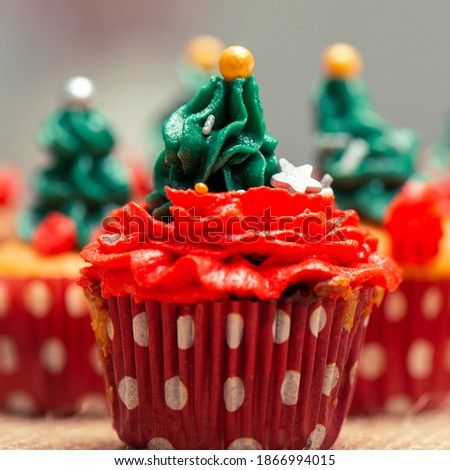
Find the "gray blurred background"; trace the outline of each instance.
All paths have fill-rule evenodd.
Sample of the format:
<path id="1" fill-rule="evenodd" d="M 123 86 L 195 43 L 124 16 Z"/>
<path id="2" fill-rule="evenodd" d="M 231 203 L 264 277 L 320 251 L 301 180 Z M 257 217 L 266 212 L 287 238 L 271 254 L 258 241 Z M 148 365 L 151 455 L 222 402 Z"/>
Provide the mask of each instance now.
<path id="1" fill-rule="evenodd" d="M 419 133 L 424 147 L 441 135 L 443 119 L 450 105 L 450 2 L 446 0 L 402 0 L 165 0 L 73 0 L 0 0 L 0 150 L 3 161 L 14 161 L 21 165 L 27 177 L 46 162 L 46 156 L 35 146 L 34 135 L 38 125 L 56 105 L 59 91 L 65 80 L 72 75 L 85 75 L 96 81 L 102 107 L 109 116 L 124 148 L 132 148 L 152 165 L 156 153 L 148 147 L 148 129 L 179 93 L 174 64 L 185 41 L 198 34 L 215 34 L 228 45 L 240 44 L 250 48 L 256 60 L 255 75 L 260 85 L 268 131 L 280 139 L 277 154 L 298 163 L 312 160 L 311 144 L 312 122 L 309 95 L 312 82 L 320 76 L 319 58 L 324 48 L 332 42 L 349 42 L 360 50 L 365 60 L 364 75 L 379 113 L 399 127 L 410 127 Z"/>

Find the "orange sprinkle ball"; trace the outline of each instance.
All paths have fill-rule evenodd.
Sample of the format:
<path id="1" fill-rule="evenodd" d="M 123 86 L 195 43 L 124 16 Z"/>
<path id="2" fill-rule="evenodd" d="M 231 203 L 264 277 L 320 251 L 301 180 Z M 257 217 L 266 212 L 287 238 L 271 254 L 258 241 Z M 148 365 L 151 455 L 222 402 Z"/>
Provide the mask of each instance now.
<path id="1" fill-rule="evenodd" d="M 217 62 L 224 48 L 223 42 L 219 39 L 213 36 L 207 35 L 200 35 L 190 40 L 185 46 L 184 55 L 189 62 L 201 68 L 206 71 L 214 71 L 217 65 Z"/>
<path id="2" fill-rule="evenodd" d="M 359 53 L 355 48 L 348 44 L 342 43 L 337 43 L 328 47 L 324 52 L 322 58 L 322 65 L 325 75 L 331 78 L 344 79 L 352 78 L 360 75 L 363 67 L 363 62 Z"/>
<path id="3" fill-rule="evenodd" d="M 252 74 L 254 67 L 254 58 L 249 50 L 241 46 L 230 46 L 223 51 L 219 60 L 219 70 L 222 75 L 227 81 L 231 81 L 237 78 L 247 78 Z"/>
<path id="4" fill-rule="evenodd" d="M 207 185 L 205 183 L 199 182 L 201 183 L 196 183 L 194 189 L 196 193 L 200 194 L 204 194 L 208 193 L 209 189 Z"/>

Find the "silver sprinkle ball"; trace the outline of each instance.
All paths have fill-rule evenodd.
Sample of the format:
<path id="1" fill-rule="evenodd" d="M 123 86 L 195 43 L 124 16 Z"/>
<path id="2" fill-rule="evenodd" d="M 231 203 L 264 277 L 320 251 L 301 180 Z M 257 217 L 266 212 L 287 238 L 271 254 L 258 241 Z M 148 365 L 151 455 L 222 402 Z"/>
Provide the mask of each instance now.
<path id="1" fill-rule="evenodd" d="M 66 82 L 63 88 L 63 102 L 66 104 L 85 109 L 91 107 L 96 96 L 95 86 L 91 80 L 85 77 L 78 76 L 70 79 Z"/>

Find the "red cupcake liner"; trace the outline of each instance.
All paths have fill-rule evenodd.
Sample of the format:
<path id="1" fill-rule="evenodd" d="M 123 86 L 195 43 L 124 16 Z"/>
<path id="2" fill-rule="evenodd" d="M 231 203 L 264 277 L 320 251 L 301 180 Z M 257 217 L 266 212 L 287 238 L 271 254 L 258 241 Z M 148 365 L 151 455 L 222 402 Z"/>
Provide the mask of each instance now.
<path id="1" fill-rule="evenodd" d="M 37 414 L 52 413 L 56 415 L 66 415 L 76 413 L 80 411 L 93 412 L 107 411 L 104 382 L 101 363 L 90 323 L 90 319 L 82 289 L 69 279 L 18 279 L 1 277 L 0 282 L 0 409 L 27 414 Z"/>
<path id="2" fill-rule="evenodd" d="M 104 323 L 111 341 L 103 347 L 107 381 L 112 406 L 114 427 L 123 441 L 136 448 L 167 449 L 279 449 L 328 448 L 333 445 L 346 415 L 353 390 L 355 365 L 365 332 L 363 319 L 370 311 L 373 287 L 365 287 L 354 292 L 351 300 L 333 299 L 329 297 L 287 298 L 276 301 L 242 301 L 234 300 L 198 303 L 189 305 L 148 301 L 137 304 L 129 297 L 98 299 L 91 306 L 94 323 Z M 102 337 L 101 326 L 97 334 Z"/>
<path id="3" fill-rule="evenodd" d="M 387 293 L 379 309 L 371 317 L 364 346 L 362 350 L 357 384 L 351 408 L 351 414 L 367 414 L 379 412 L 405 413 L 409 411 L 418 411 L 437 407 L 450 399 L 450 280 L 430 281 L 405 279 L 396 292 Z"/>

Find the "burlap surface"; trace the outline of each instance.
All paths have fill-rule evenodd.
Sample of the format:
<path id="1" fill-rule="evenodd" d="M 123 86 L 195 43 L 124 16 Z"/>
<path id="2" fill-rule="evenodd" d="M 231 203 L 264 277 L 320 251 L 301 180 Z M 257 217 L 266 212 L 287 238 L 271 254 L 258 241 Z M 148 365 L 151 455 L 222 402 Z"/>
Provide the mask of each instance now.
<path id="1" fill-rule="evenodd" d="M 422 413 L 405 417 L 385 416 L 350 418 L 346 421 L 334 449 L 450 449 L 450 408 L 435 412 Z M 75 417 L 63 419 L 41 418 L 33 419 L 0 414 L 0 449 L 125 449 L 126 447 L 118 438 L 112 428 L 109 418 Z"/>

